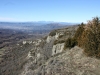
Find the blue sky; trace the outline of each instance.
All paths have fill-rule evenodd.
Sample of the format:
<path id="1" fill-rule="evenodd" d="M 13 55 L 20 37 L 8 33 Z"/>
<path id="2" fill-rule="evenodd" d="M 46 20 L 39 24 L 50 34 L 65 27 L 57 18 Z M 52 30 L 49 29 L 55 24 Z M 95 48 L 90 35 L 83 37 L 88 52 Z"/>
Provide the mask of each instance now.
<path id="1" fill-rule="evenodd" d="M 0 0 L 0 21 L 4 21 L 17 22 L 39 21 L 47 21 L 64 22 L 75 22 L 73 23 L 82 22 L 87 22 L 85 21 L 89 20 L 93 18 L 91 17 L 100 16 L 100 0 Z"/>

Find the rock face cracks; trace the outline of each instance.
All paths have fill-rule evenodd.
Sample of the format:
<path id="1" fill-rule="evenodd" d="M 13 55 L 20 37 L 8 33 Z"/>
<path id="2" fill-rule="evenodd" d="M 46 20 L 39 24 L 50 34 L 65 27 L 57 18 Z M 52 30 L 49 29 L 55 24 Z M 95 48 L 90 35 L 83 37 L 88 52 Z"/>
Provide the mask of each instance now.
<path id="1" fill-rule="evenodd" d="M 64 49 L 64 43 L 60 43 L 62 44 L 57 44 L 53 46 L 52 51 L 52 56 L 56 54 L 61 53 Z"/>

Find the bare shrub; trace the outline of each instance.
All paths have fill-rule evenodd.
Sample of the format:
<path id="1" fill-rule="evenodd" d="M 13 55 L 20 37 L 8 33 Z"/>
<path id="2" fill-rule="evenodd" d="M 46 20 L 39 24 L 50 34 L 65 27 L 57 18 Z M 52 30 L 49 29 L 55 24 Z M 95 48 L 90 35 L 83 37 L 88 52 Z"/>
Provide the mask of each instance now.
<path id="1" fill-rule="evenodd" d="M 82 46 L 81 36 L 82 36 L 84 29 L 85 24 L 83 23 L 82 22 L 79 26 L 79 27 L 76 32 L 74 36 L 74 37 L 77 41 L 78 42 L 78 46 Z"/>
<path id="2" fill-rule="evenodd" d="M 77 40 L 74 38 L 68 38 L 65 42 L 65 44 L 64 49 L 69 48 L 71 48 L 75 46 L 76 44 L 77 46 Z"/>
<path id="3" fill-rule="evenodd" d="M 54 31 L 50 32 L 49 36 L 55 36 L 56 34 L 56 30 L 52 30 Z"/>
<path id="4" fill-rule="evenodd" d="M 85 30 L 83 32 L 81 37 L 79 41 L 81 41 L 80 45 L 84 48 L 84 53 L 88 56 L 93 56 L 100 57 L 100 19 L 98 17 L 94 17 L 96 18 L 93 18 L 93 20 L 88 22 L 86 26 L 85 25 Z"/>

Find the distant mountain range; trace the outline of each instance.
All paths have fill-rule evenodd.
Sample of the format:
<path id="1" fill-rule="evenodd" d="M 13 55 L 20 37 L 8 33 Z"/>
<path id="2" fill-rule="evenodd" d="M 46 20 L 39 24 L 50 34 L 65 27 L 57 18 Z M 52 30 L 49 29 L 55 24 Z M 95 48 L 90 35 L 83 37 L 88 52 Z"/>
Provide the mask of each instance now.
<path id="1" fill-rule="evenodd" d="M 80 23 L 74 23 L 64 22 L 60 22 L 48 21 L 35 21 L 33 22 L 0 22 L 0 24 L 33 24 L 40 25 L 53 23 L 57 23 L 65 25 L 69 25 L 78 24 Z"/>
<path id="2" fill-rule="evenodd" d="M 26 30 L 51 30 L 61 28 L 72 25 L 75 25 L 79 23 L 72 23 L 64 22 L 60 22 L 46 21 L 38 21 L 36 22 L 0 22 L 0 28 L 7 29 L 17 29 L 21 30 L 19 29 Z"/>

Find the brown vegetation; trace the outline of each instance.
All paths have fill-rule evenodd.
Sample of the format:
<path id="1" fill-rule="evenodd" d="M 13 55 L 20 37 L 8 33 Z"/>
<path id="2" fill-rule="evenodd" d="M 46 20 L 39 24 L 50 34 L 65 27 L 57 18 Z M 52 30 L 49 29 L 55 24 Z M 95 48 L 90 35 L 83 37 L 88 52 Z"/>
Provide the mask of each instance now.
<path id="1" fill-rule="evenodd" d="M 83 23 L 82 22 L 79 26 L 79 27 L 76 32 L 74 36 L 75 39 L 77 40 L 78 44 L 79 47 L 83 45 L 82 44 L 81 37 L 84 30 L 84 28 L 85 24 Z"/>
<path id="2" fill-rule="evenodd" d="M 85 25 L 81 25 L 81 27 L 79 27 L 76 33 L 75 38 L 76 38 L 78 42 L 78 46 L 82 47 L 84 49 L 84 53 L 88 56 L 91 56 L 100 57 L 100 19 L 97 17 L 95 17 L 95 19 L 94 17 L 92 21 L 87 21 L 89 22 Z"/>
<path id="3" fill-rule="evenodd" d="M 74 38 L 68 38 L 65 42 L 65 47 L 64 45 L 65 48 L 63 49 L 70 48 L 71 48 L 75 46 L 76 44 L 77 46 L 77 40 Z"/>
<path id="4" fill-rule="evenodd" d="M 83 43 L 82 47 L 84 48 L 84 52 L 89 56 L 93 56 L 100 57 L 100 21 L 98 17 L 94 18 L 91 22 L 90 20 L 85 27 L 85 29 L 82 35 L 82 38 L 81 38 L 83 42 L 81 43 Z"/>
<path id="5" fill-rule="evenodd" d="M 87 22 L 89 23 L 85 24 L 81 23 L 79 26 L 79 27 L 76 32 L 73 38 L 69 37 L 66 41 L 65 44 L 65 48 L 71 48 L 75 46 L 75 45 L 79 45 L 78 46 L 83 48 L 84 49 L 84 53 L 88 56 L 92 56 L 99 57 L 100 59 L 100 19 L 98 17 L 94 17 L 96 18 L 93 18 L 93 20 Z"/>
<path id="6" fill-rule="evenodd" d="M 49 36 L 55 36 L 56 34 L 56 30 L 55 30 L 51 32 L 50 32 Z"/>

